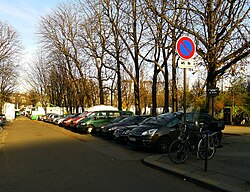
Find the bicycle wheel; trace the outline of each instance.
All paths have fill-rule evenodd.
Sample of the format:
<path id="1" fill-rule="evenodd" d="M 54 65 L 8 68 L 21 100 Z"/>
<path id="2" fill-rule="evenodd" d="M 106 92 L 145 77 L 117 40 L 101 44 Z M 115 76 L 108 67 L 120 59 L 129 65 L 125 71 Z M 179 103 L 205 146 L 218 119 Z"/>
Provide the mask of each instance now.
<path id="1" fill-rule="evenodd" d="M 197 157 L 198 157 L 204 160 L 206 156 L 206 137 L 202 137 L 199 142 L 198 145 L 198 152 Z M 207 158 L 210 159 L 212 158 L 216 151 L 216 148 L 212 137 L 210 136 L 208 136 L 208 143 L 207 154 Z"/>
<path id="2" fill-rule="evenodd" d="M 211 138 L 212 137 L 216 148 L 218 148 L 220 145 L 221 141 L 222 133 L 218 132 L 215 132 L 211 134 Z"/>
<path id="3" fill-rule="evenodd" d="M 185 162 L 186 158 L 187 160 L 188 154 L 188 147 L 185 141 L 180 140 L 176 140 L 172 142 L 169 147 L 168 154 L 170 159 L 173 163 L 178 164 Z"/>

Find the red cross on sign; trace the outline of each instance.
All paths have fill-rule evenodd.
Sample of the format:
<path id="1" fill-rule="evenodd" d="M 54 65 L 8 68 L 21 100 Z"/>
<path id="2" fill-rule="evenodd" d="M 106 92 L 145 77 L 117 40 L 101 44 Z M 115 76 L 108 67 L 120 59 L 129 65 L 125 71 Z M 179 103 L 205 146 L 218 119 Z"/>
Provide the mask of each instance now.
<path id="1" fill-rule="evenodd" d="M 186 59 L 186 60 L 190 59 L 194 56 L 196 49 L 196 47 L 193 40 L 189 37 L 188 36 L 184 36 L 182 37 L 181 37 L 177 40 L 176 47 L 177 52 L 182 59 Z"/>

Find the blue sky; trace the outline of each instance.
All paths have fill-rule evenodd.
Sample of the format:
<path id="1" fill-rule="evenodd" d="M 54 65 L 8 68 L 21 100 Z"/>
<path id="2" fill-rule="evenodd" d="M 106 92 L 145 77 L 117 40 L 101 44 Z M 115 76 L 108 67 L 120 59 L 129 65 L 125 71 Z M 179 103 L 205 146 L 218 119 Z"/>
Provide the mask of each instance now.
<path id="1" fill-rule="evenodd" d="M 28 64 L 32 64 L 32 59 L 34 55 L 37 48 L 37 41 L 35 35 L 37 29 L 36 28 L 41 16 L 45 16 L 47 14 L 53 9 L 57 7 L 61 3 L 66 2 L 66 0 L 0 0 L 0 22 L 6 22 L 12 26 L 20 35 L 20 39 L 24 48 L 22 52 L 23 54 L 21 60 L 19 64 L 20 68 L 19 72 L 18 91 L 23 92 L 27 92 L 28 84 L 26 83 L 27 75 L 26 71 L 30 68 Z"/>
<path id="2" fill-rule="evenodd" d="M 0 19 L 2 22 L 6 22 L 8 23 L 20 34 L 20 38 L 25 49 L 25 52 L 26 56 L 24 57 L 29 57 L 34 51 L 36 48 L 36 40 L 35 38 L 36 26 L 39 20 L 40 16 L 44 16 L 45 15 L 59 4 L 63 2 L 67 2 L 64 0 L 0 0 Z"/>

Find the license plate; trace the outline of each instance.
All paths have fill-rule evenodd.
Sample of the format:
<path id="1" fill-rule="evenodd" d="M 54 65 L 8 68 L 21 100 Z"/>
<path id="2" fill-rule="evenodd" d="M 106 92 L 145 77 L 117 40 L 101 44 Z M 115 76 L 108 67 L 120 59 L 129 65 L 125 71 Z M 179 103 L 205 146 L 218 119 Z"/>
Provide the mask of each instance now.
<path id="1" fill-rule="evenodd" d="M 136 141 L 136 138 L 130 137 L 129 136 L 129 140 L 132 141 Z"/>

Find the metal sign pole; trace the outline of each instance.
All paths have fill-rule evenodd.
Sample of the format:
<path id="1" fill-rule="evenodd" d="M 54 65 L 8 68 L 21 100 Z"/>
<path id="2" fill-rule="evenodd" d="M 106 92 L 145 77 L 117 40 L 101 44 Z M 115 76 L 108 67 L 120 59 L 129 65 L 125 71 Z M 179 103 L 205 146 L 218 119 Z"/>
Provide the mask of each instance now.
<path id="1" fill-rule="evenodd" d="M 206 151 L 205 152 L 205 158 L 204 171 L 207 172 L 208 162 L 208 129 L 206 132 L 206 141 L 205 146 L 206 150 L 205 148 Z"/>
<path id="2" fill-rule="evenodd" d="M 212 117 L 214 117 L 214 110 L 215 112 L 214 107 L 215 109 L 214 102 L 214 96 L 212 96 Z"/>
<path id="3" fill-rule="evenodd" d="M 184 110 L 184 123 L 186 126 L 186 68 L 184 68 L 184 96 L 183 100 L 184 102 L 183 106 Z"/>

